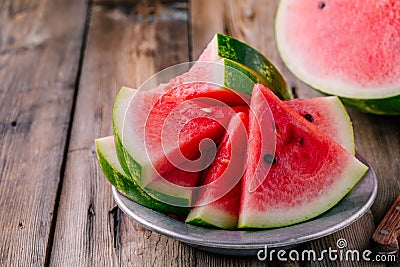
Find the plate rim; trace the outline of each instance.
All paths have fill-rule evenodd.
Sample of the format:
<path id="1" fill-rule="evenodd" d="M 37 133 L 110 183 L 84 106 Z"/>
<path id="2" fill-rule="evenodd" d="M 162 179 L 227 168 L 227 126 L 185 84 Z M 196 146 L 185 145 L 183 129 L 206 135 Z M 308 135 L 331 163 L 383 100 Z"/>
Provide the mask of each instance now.
<path id="1" fill-rule="evenodd" d="M 181 233 L 167 229 L 139 216 L 126 206 L 123 199 L 151 212 L 156 213 L 164 217 L 186 225 L 189 228 L 199 228 L 221 232 L 227 231 L 228 232 L 245 233 L 250 231 L 254 232 L 255 231 L 262 233 L 272 229 L 248 230 L 234 230 L 210 229 L 199 226 L 186 224 L 185 222 L 179 221 L 169 217 L 161 212 L 155 211 L 140 205 L 127 198 L 123 195 L 112 185 L 112 191 L 113 197 L 120 209 L 131 218 L 145 228 L 158 233 L 172 238 L 189 245 L 200 247 L 236 250 L 246 250 L 263 249 L 266 245 L 270 248 L 282 248 L 297 245 L 329 235 L 341 230 L 355 222 L 367 212 L 375 201 L 377 193 L 377 179 L 375 171 L 369 163 L 357 153 L 357 157 L 370 168 L 357 184 L 346 196 L 350 196 L 354 189 L 367 175 L 369 173 L 371 181 L 373 185 L 367 200 L 356 212 L 346 219 L 326 229 L 310 234 L 294 238 L 284 242 L 278 242 L 270 244 L 266 242 L 262 243 L 250 243 L 246 242 L 236 243 L 223 242 L 218 243 L 205 239 L 200 241 L 186 236 Z M 301 223 L 305 225 L 310 222 L 318 220 L 319 216 L 315 218 Z M 299 224 L 297 224 L 281 228 L 289 228 Z"/>

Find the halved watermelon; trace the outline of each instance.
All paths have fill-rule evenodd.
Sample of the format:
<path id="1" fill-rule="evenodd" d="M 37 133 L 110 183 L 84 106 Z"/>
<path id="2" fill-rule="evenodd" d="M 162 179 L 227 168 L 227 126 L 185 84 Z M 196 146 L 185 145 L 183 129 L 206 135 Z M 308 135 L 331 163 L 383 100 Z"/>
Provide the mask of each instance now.
<path id="1" fill-rule="evenodd" d="M 257 82 L 267 86 L 273 90 L 276 95 L 282 99 L 291 99 L 292 95 L 290 89 L 289 89 L 285 80 L 277 68 L 261 53 L 254 48 L 230 36 L 218 33 L 217 33 L 200 56 L 198 61 L 217 61 L 221 59 L 228 59 L 236 63 L 246 68 L 238 68 L 241 71 L 245 69 L 255 77 L 260 77 Z M 251 94 L 251 90 L 244 91 L 245 92 Z"/>
<path id="2" fill-rule="evenodd" d="M 118 159 L 113 135 L 107 137 L 99 138 L 95 140 L 97 156 L 100 167 L 108 180 L 117 190 L 130 199 L 144 206 L 161 212 L 182 215 L 186 215 L 189 211 L 189 207 L 179 207 L 166 204 L 155 199 L 145 192 L 123 169 Z M 196 181 L 196 177 L 189 179 L 182 179 L 182 175 L 188 175 L 181 171 L 177 170 L 168 175 L 166 179 L 170 178 L 177 182 L 182 181 Z M 196 186 L 196 184 L 183 184 L 186 186 Z M 155 180 L 155 183 L 162 182 L 160 178 Z M 198 173 L 194 173 L 190 175 L 198 176 Z M 187 202 L 184 199 L 182 201 Z"/>
<path id="3" fill-rule="evenodd" d="M 339 98 L 335 96 L 331 96 L 329 97 L 318 97 L 301 99 L 301 98 L 285 101 L 288 106 L 297 113 L 313 124 L 333 140 L 339 144 L 351 154 L 355 156 L 355 147 L 352 123 L 346 110 Z"/>
<path id="4" fill-rule="evenodd" d="M 339 96 L 345 103 L 360 109 L 361 111 L 379 114 L 395 115 L 400 113 L 400 2 L 396 0 L 357 0 L 341 1 L 337 0 L 325 1 L 306 0 L 302 1 L 290 0 L 280 0 L 275 21 L 275 34 L 277 47 L 283 60 L 289 69 L 301 80 L 318 90 L 326 94 Z"/>
<path id="5" fill-rule="evenodd" d="M 114 129 L 116 140 L 117 151 L 121 162 L 125 162 L 125 167 L 131 176 L 148 194 L 157 199 L 172 205 L 183 206 L 191 205 L 191 191 L 187 188 L 175 184 L 170 181 L 163 183 L 155 183 L 154 179 L 160 176 L 164 176 L 176 168 L 193 172 L 199 172 L 208 162 L 202 162 L 204 157 L 194 160 L 193 159 L 199 156 L 199 148 L 206 151 L 220 141 L 231 117 L 235 114 L 236 110 L 224 105 L 212 105 L 221 103 L 217 101 L 210 106 L 210 99 L 205 99 L 208 101 L 192 100 L 183 101 L 170 96 L 164 95 L 159 99 L 159 92 L 135 91 L 123 88 L 117 98 L 114 111 Z M 213 142 L 201 142 L 205 139 L 213 140 Z M 186 180 L 193 176 L 187 175 Z M 181 200 L 186 198 L 186 202 Z"/>
<path id="6" fill-rule="evenodd" d="M 241 185 L 240 181 L 242 176 L 245 158 L 247 139 L 247 133 L 246 129 L 248 122 L 248 115 L 241 112 L 234 116 L 230 122 L 226 133 L 218 148 L 218 152 L 211 167 L 207 171 L 203 183 L 204 188 L 200 189 L 199 195 L 196 201 L 196 206 L 190 212 L 185 222 L 197 225 L 227 229 L 233 229 L 237 227 L 237 223 L 239 212 Z"/>
<path id="7" fill-rule="evenodd" d="M 367 167 L 332 140 L 281 101 L 269 90 L 262 85 L 256 85 L 253 91 L 249 127 L 249 138 L 246 171 L 243 177 L 243 183 L 238 228 L 268 228 L 285 226 L 304 221 L 319 215 L 329 209 L 342 199 L 355 185 L 367 171 Z M 260 129 L 257 122 L 265 120 L 271 110 L 274 119 L 276 140 L 276 153 L 272 155 L 261 146 L 262 143 L 275 138 L 269 134 L 265 135 Z M 259 172 L 261 170 L 270 168 L 268 172 Z M 254 187 L 255 180 L 260 186 Z"/>

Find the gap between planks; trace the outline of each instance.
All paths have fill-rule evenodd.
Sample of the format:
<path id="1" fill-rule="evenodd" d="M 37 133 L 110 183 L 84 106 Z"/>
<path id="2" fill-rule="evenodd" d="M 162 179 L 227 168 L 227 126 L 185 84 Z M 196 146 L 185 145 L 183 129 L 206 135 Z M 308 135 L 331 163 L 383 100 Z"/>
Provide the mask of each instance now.
<path id="1" fill-rule="evenodd" d="M 75 87 L 73 97 L 71 110 L 70 115 L 70 121 L 68 126 L 65 147 L 63 154 L 63 159 L 60 171 L 60 179 L 56 194 L 56 198 L 54 210 L 53 217 L 51 221 L 51 225 L 49 239 L 47 243 L 45 263 L 45 266 L 49 266 L 50 262 L 56 224 L 57 220 L 58 210 L 64 177 L 71 135 L 72 127 L 74 119 L 76 104 L 77 97 L 79 88 L 82 69 L 83 62 L 86 48 L 87 38 L 88 33 L 91 14 L 91 4 L 89 3 L 87 7 L 86 15 L 84 24 L 84 28 L 81 45 L 79 57 L 77 74 L 75 82 Z"/>

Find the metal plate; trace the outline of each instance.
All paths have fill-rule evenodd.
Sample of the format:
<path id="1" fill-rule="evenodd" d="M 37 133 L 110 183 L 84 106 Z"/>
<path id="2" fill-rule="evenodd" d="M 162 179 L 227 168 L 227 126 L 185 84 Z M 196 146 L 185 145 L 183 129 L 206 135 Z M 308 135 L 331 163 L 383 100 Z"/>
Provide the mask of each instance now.
<path id="1" fill-rule="evenodd" d="M 173 219 L 161 213 L 139 205 L 125 197 L 113 187 L 113 195 L 115 200 L 122 211 L 146 228 L 156 232 L 170 237 L 200 249 L 216 253 L 231 255 L 256 255 L 258 250 L 264 249 L 265 245 L 269 248 L 287 248 L 334 233 L 353 223 L 369 210 L 375 199 L 377 192 L 377 179 L 374 171 L 368 163 L 361 159 L 361 160 L 370 167 L 368 171 L 352 191 L 335 206 L 327 212 L 311 220 L 291 226 L 276 229 L 256 230 L 249 231 L 239 230 L 230 231 L 226 230 L 210 229 L 187 224 L 183 222 Z"/>

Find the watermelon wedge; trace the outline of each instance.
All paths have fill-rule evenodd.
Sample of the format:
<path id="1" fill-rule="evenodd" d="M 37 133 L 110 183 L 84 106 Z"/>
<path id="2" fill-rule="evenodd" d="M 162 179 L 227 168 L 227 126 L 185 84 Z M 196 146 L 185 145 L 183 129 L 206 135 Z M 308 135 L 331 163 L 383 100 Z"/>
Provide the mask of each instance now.
<path id="1" fill-rule="evenodd" d="M 187 223 L 210 227 L 216 227 L 224 229 L 236 229 L 239 212 L 241 185 L 240 181 L 243 171 L 246 151 L 248 115 L 240 112 L 233 117 L 228 126 L 227 132 L 218 148 L 218 152 L 211 167 L 207 171 L 203 183 L 206 186 L 200 190 L 196 205 L 189 214 L 186 220 Z M 231 182 L 220 182 L 224 179 Z"/>
<path id="2" fill-rule="evenodd" d="M 179 207 L 166 204 L 155 199 L 145 192 L 123 169 L 118 159 L 113 136 L 100 138 L 95 140 L 98 161 L 101 168 L 106 177 L 113 186 L 120 192 L 130 199 L 141 205 L 161 212 L 182 215 L 186 215 L 189 211 L 189 207 Z M 169 175 L 171 178 L 176 179 L 182 176 L 183 172 L 177 170 Z M 193 181 L 197 179 L 189 179 L 189 181 Z M 194 173 L 190 175 L 199 175 Z M 189 186 L 197 186 L 193 184 Z"/>
<path id="3" fill-rule="evenodd" d="M 286 226 L 313 218 L 328 210 L 343 198 L 355 185 L 367 171 L 367 167 L 336 143 L 326 136 L 312 124 L 308 123 L 306 119 L 293 111 L 290 107 L 280 100 L 268 89 L 261 85 L 255 85 L 251 101 L 251 107 L 253 111 L 249 115 L 249 138 L 246 171 L 242 179 L 243 183 L 238 224 L 238 228 L 269 228 Z M 274 119 L 276 136 L 276 153 L 272 155 L 261 146 L 265 138 L 271 139 L 270 132 L 266 137 L 258 126 L 258 122 L 265 120 L 264 115 L 271 111 Z M 261 175 L 263 179 L 258 187 L 253 187 L 255 179 L 258 183 Z M 268 172 L 259 172 L 268 168 L 270 168 Z"/>
<path id="4" fill-rule="evenodd" d="M 313 124 L 334 141 L 339 144 L 351 154 L 355 156 L 355 149 L 354 134 L 351 120 L 345 108 L 337 96 L 331 96 L 329 97 L 320 97 L 301 99 L 301 98 L 285 101 L 288 106 L 297 113 Z"/>
<path id="5" fill-rule="evenodd" d="M 230 36 L 218 33 L 217 33 L 200 56 L 198 61 L 217 61 L 223 59 L 227 59 L 237 63 L 237 66 L 243 66 L 244 68 L 235 67 L 242 71 L 244 70 L 253 76 L 258 78 L 258 82 L 272 89 L 276 95 L 282 99 L 291 99 L 292 95 L 285 80 L 277 68 L 261 53 L 254 48 Z M 251 94 L 251 90 L 241 91 Z M 254 77 L 252 80 L 255 81 Z"/>
<path id="6" fill-rule="evenodd" d="M 206 152 L 221 140 L 229 120 L 237 111 L 217 101 L 215 106 L 209 104 L 211 100 L 207 98 L 206 101 L 194 100 L 183 101 L 174 97 L 165 95 L 160 96 L 159 92 L 135 91 L 123 88 L 117 97 L 113 116 L 114 120 L 114 133 L 116 137 L 116 144 L 119 159 L 129 172 L 130 176 L 151 196 L 171 205 L 184 206 L 191 206 L 192 189 L 177 185 L 170 181 L 155 183 L 155 179 L 160 176 L 164 177 L 173 170 L 178 168 L 189 173 L 198 172 L 213 160 L 203 161 L 208 154 Z M 187 174 L 186 180 L 194 176 Z M 201 142 L 207 138 L 209 142 Z"/>
<path id="7" fill-rule="evenodd" d="M 275 21 L 275 34 L 277 47 L 283 60 L 289 69 L 301 80 L 323 93 L 340 96 L 344 103 L 357 108 L 364 112 L 379 114 L 394 115 L 400 115 L 400 2 L 396 0 L 354 0 L 344 1 L 334 0 L 325 2 L 310 0 L 299 1 L 291 0 L 280 0 Z"/>
<path id="8" fill-rule="evenodd" d="M 123 170 L 133 180 L 148 194 L 157 200 L 166 202 L 167 200 L 182 207 L 190 206 L 193 191 L 192 187 L 198 185 L 199 173 L 192 172 L 178 171 L 173 167 L 169 168 L 171 172 L 176 172 L 171 175 L 170 173 L 164 174 L 163 179 L 158 179 L 159 175 L 155 172 L 151 178 L 155 180 L 144 188 L 139 182 L 141 177 L 141 166 L 134 160 L 126 149 L 123 144 L 124 127 L 125 117 L 133 98 L 139 91 L 126 87 L 122 87 L 115 101 L 113 113 L 113 126 L 115 145 L 118 159 Z M 147 117 L 145 113 L 150 111 L 151 108 L 162 95 L 160 92 L 147 91 L 143 91 L 138 94 L 139 104 L 135 107 L 138 112 L 137 121 L 143 124 Z M 134 146 L 133 140 L 128 137 L 128 141 L 131 146 Z M 139 130 L 144 128 L 139 128 L 140 124 L 137 124 Z M 177 187 L 174 185 L 182 185 Z"/>

